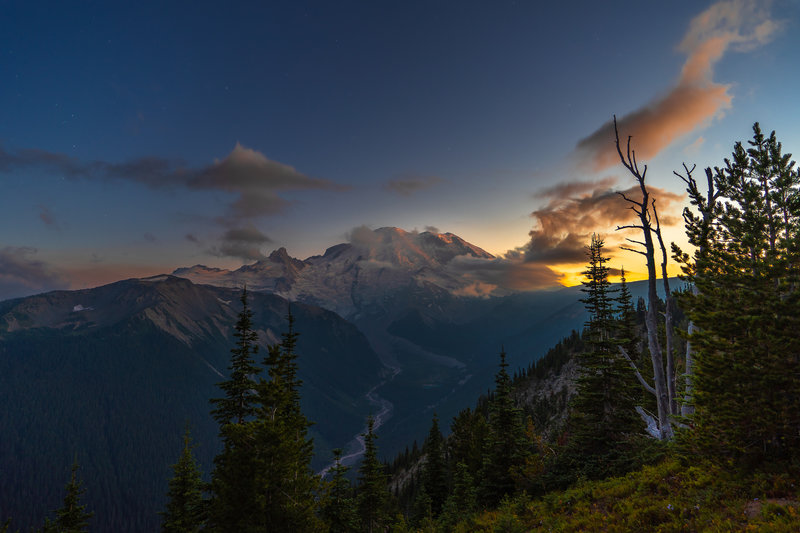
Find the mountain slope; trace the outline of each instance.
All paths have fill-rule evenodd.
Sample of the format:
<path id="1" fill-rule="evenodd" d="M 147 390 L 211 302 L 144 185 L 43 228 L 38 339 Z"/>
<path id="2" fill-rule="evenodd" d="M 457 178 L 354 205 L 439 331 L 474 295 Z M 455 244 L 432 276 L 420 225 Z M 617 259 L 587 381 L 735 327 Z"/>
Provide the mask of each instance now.
<path id="1" fill-rule="evenodd" d="M 450 233 L 411 232 L 389 227 L 355 231 L 349 242 L 329 247 L 324 254 L 300 260 L 290 258 L 283 248 L 272 253 L 269 258 L 230 272 L 198 266 L 176 270 L 174 274 L 225 286 L 239 286 L 244 282 L 251 289 L 277 293 L 290 299 L 329 309 L 348 319 L 362 331 L 393 376 L 374 393 L 377 400 L 387 400 L 390 410 L 380 431 L 384 438 L 382 447 L 388 455 L 394 453 L 394 447 L 424 435 L 434 409 L 443 419 L 450 417 L 491 385 L 500 344 L 507 343 L 511 365 L 525 366 L 545 353 L 546 349 L 573 329 L 580 329 L 585 319 L 578 288 L 524 293 L 487 285 L 471 273 L 475 264 L 487 268 L 497 263 L 494 256 Z"/>
<path id="2" fill-rule="evenodd" d="M 232 328 L 240 309 L 239 290 L 196 285 L 184 279 L 163 276 L 144 280 L 127 280 L 90 290 L 53 292 L 23 299 L 0 302 L 0 405 L 5 406 L 0 412 L 0 498 L 3 514 L 14 518 L 14 527 L 39 526 L 46 511 L 59 506 L 70 463 L 77 456 L 87 488 L 86 501 L 94 512 L 93 531 L 156 531 L 171 465 L 181 452 L 183 426 L 188 422 L 198 446 L 196 452 L 204 471 L 209 472 L 217 447 L 217 426 L 210 416 L 209 399 L 221 394 L 216 385 L 228 370 Z M 291 306 L 299 333 L 298 351 L 304 413 L 313 421 L 318 468 L 328 459 L 330 447 L 338 446 L 359 431 L 371 406 L 365 395 L 380 378 L 383 367 L 361 332 L 332 312 L 296 302 Z M 254 324 L 263 345 L 277 341 L 284 328 L 288 303 L 277 295 L 251 294 Z"/>

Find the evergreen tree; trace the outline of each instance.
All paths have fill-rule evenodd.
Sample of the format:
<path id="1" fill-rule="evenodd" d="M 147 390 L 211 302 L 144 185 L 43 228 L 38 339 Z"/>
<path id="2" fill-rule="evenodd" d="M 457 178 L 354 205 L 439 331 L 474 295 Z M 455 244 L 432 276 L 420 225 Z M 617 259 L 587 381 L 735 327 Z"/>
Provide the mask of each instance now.
<path id="1" fill-rule="evenodd" d="M 515 472 L 518 486 L 528 493 L 533 494 L 545 492 L 547 483 L 545 476 L 547 463 L 552 461 L 554 453 L 553 449 L 547 445 L 543 436 L 537 432 L 531 416 L 526 417 L 525 439 L 526 445 L 524 464 Z"/>
<path id="2" fill-rule="evenodd" d="M 451 432 L 447 440 L 451 469 L 455 471 L 455 466 L 459 463 L 465 464 L 471 477 L 475 479 L 479 476 L 483 465 L 483 459 L 484 445 L 488 436 L 489 430 L 484 413 L 466 408 L 453 418 L 450 427 Z"/>
<path id="3" fill-rule="evenodd" d="M 699 329 L 689 337 L 695 351 L 692 401 L 695 411 L 690 419 L 693 429 L 683 435 L 688 454 L 701 454 L 715 461 L 753 467 L 766 463 L 800 459 L 800 374 L 800 337 L 796 334 L 800 329 L 800 221 L 800 176 L 789 154 L 784 154 L 774 132 L 767 138 L 756 122 L 748 150 L 739 142 L 722 168 L 706 169 L 715 200 L 714 211 L 705 217 L 684 213 L 690 242 L 697 248 L 693 261 L 676 247 L 676 254 L 684 264 L 684 271 L 697 290 L 684 296 L 683 303 L 689 317 Z M 702 205 L 707 200 L 694 189 L 689 192 L 694 205 Z"/>
<path id="4" fill-rule="evenodd" d="M 516 487 L 515 476 L 518 469 L 524 465 L 525 457 L 525 429 L 522 418 L 521 410 L 516 407 L 512 392 L 511 379 L 507 371 L 506 353 L 501 349 L 500 358 L 500 369 L 495 377 L 496 388 L 489 404 L 489 430 L 485 446 L 485 452 L 479 492 L 482 504 L 490 507 L 497 505 L 504 496 L 513 494 Z"/>
<path id="5" fill-rule="evenodd" d="M 414 524 L 421 526 L 433 520 L 432 503 L 431 498 L 426 490 L 424 483 L 419 488 L 414 499 L 412 514 Z"/>
<path id="6" fill-rule="evenodd" d="M 52 523 L 46 520 L 44 531 L 47 533 L 51 532 L 66 533 L 80 533 L 88 531 L 88 525 L 89 519 L 95 514 L 86 511 L 86 505 L 81 503 L 82 496 L 86 492 L 77 476 L 78 468 L 77 460 L 72 464 L 70 480 L 66 486 L 65 491 L 65 495 L 62 507 L 55 511 L 56 515 L 56 520 Z"/>
<path id="7" fill-rule="evenodd" d="M 341 463 L 342 449 L 333 449 L 334 457 L 334 466 L 330 468 L 331 480 L 327 484 L 325 494 L 322 500 L 320 514 L 330 533 L 349 533 L 358 531 L 359 522 L 351 485 L 346 476 L 346 472 L 350 469 Z"/>
<path id="8" fill-rule="evenodd" d="M 444 453 L 444 439 L 439 429 L 438 422 L 438 417 L 434 414 L 431 427 L 424 448 L 426 458 L 423 473 L 423 483 L 424 489 L 430 499 L 430 506 L 431 512 L 434 517 L 438 516 L 447 497 L 448 489 L 448 476 L 446 459 Z"/>
<path id="9" fill-rule="evenodd" d="M 453 478 L 453 488 L 449 495 L 443 508 L 441 519 L 447 526 L 458 522 L 474 513 L 477 509 L 477 493 L 473 477 L 470 475 L 468 466 L 464 463 L 458 463 L 455 468 L 455 472 Z"/>
<path id="10" fill-rule="evenodd" d="M 256 484 L 259 490 L 257 509 L 252 518 L 257 526 L 270 531 L 310 531 L 318 528 L 315 512 L 315 492 L 319 486 L 319 480 L 310 467 L 313 454 L 313 441 L 308 435 L 310 423 L 301 411 L 299 389 L 302 383 L 297 376 L 297 365 L 296 342 L 298 335 L 294 330 L 294 318 L 290 311 L 287 317 L 288 331 L 282 335 L 282 341 L 279 345 L 270 347 L 264 363 L 268 370 L 269 380 L 260 379 L 257 388 L 257 404 L 256 419 L 252 422 Z"/>
<path id="11" fill-rule="evenodd" d="M 594 234 L 588 251 L 589 263 L 584 273 L 586 280 L 582 290 L 587 294 L 583 301 L 590 316 L 584 338 L 588 349 L 580 354 L 578 360 L 581 369 L 577 384 L 576 395 L 571 406 L 569 454 L 575 457 L 575 465 L 588 478 L 599 478 L 622 471 L 628 467 L 626 453 L 632 438 L 641 424 L 635 410 L 638 388 L 628 364 L 618 353 L 618 346 L 629 339 L 617 339 L 614 334 L 619 328 L 614 316 L 614 300 L 608 277 L 609 268 L 605 264 L 609 259 L 603 255 L 603 241 Z"/>
<path id="12" fill-rule="evenodd" d="M 383 464 L 379 461 L 376 442 L 377 436 L 374 432 L 374 418 L 370 416 L 367 422 L 367 432 L 363 434 L 365 450 L 363 459 L 359 469 L 358 501 L 358 510 L 361 523 L 361 531 L 368 533 L 382 531 L 388 522 L 387 503 L 390 496 Z"/>
<path id="13" fill-rule="evenodd" d="M 162 515 L 162 530 L 166 533 L 191 533 L 200 531 L 204 527 L 205 519 L 205 502 L 202 495 L 203 485 L 200 472 L 192 452 L 192 446 L 188 426 L 184 438 L 184 448 L 178 461 L 173 467 L 174 476 L 169 482 L 166 508 Z"/>
<path id="14" fill-rule="evenodd" d="M 237 340 L 237 345 L 231 350 L 230 379 L 217 384 L 225 394 L 225 398 L 216 398 L 210 401 L 217 406 L 211 413 L 222 427 L 228 424 L 235 423 L 241 424 L 254 414 L 255 386 L 254 378 L 260 371 L 253 358 L 258 352 L 258 337 L 252 326 L 252 312 L 248 307 L 247 290 L 245 286 L 241 296 L 242 310 L 239 315 L 234 334 Z"/>
<path id="15" fill-rule="evenodd" d="M 224 448 L 214 459 L 214 468 L 210 485 L 209 514 L 208 519 L 213 530 L 233 532 L 246 531 L 249 519 L 256 514 L 258 507 L 257 499 L 261 489 L 256 485 L 255 442 L 252 419 L 256 411 L 256 383 L 254 378 L 260 371 L 252 357 L 258 352 L 257 337 L 252 324 L 252 312 L 248 307 L 247 291 L 245 287 L 241 295 L 242 308 L 235 326 L 236 345 L 231 351 L 230 379 L 219 384 L 226 397 L 211 400 L 217 407 L 211 412 L 220 425 L 220 434 Z"/>
<path id="16" fill-rule="evenodd" d="M 283 334 L 281 343 L 270 347 L 264 360 L 269 379 L 260 378 L 256 383 L 250 378 L 258 372 L 249 357 L 256 352 L 256 333 L 252 330 L 251 315 L 243 295 L 243 309 L 237 324 L 237 348 L 232 350 L 234 373 L 242 379 L 240 385 L 226 387 L 228 398 L 216 401 L 221 407 L 214 413 L 223 424 L 221 431 L 224 449 L 215 459 L 215 470 L 212 476 L 209 520 L 213 528 L 222 531 L 312 531 L 317 529 L 314 493 L 320 484 L 310 467 L 314 442 L 308 436 L 309 423 L 300 409 L 300 397 L 295 348 L 298 335 L 294 330 L 294 319 L 290 312 L 288 316 L 288 332 Z M 245 381 L 250 389 L 244 390 Z M 229 410 L 230 405 L 239 411 Z M 230 398 L 242 400 L 230 402 Z"/>

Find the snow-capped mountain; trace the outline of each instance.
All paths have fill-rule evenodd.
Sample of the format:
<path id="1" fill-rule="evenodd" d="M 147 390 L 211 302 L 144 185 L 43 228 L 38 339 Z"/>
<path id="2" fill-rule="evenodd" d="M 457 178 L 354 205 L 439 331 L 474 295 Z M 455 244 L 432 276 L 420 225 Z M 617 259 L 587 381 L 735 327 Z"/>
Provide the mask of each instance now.
<path id="1" fill-rule="evenodd" d="M 495 256 L 451 233 L 409 232 L 393 227 L 386 227 L 372 231 L 362 230 L 348 242 L 329 247 L 323 255 L 313 256 L 302 261 L 289 256 L 285 248 L 274 251 L 268 258 L 232 271 L 210 268 L 200 265 L 175 270 L 173 274 L 200 283 L 233 287 L 245 284 L 254 290 L 263 290 L 330 309 L 345 317 L 353 317 L 376 306 L 383 308 L 401 291 L 407 294 L 447 297 L 475 293 L 476 281 L 465 275 L 460 267 L 465 260 L 492 260 Z M 493 288 L 493 295 L 505 294 L 501 289 Z"/>
<path id="2" fill-rule="evenodd" d="M 306 262 L 290 257 L 284 247 L 272 252 L 268 258 L 250 265 L 245 265 L 234 271 L 200 265 L 175 269 L 173 276 L 185 278 L 197 283 L 219 286 L 239 288 L 244 285 L 253 290 L 270 292 L 283 295 L 290 293 L 293 284 L 298 278 L 301 271 L 307 266 Z"/>

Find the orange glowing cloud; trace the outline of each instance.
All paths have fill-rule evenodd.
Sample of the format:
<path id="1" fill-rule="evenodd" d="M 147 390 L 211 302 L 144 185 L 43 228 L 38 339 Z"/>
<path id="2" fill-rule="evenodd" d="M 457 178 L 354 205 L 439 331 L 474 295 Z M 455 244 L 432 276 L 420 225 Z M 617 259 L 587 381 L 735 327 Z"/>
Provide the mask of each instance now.
<path id="1" fill-rule="evenodd" d="M 538 192 L 534 198 L 545 201 L 543 206 L 531 213 L 536 225 L 529 233 L 530 239 L 526 245 L 507 251 L 502 257 L 486 258 L 460 256 L 453 258 L 448 264 L 449 271 L 473 283 L 459 290 L 457 294 L 477 297 L 486 296 L 505 289 L 518 290 L 533 290 L 560 285 L 574 285 L 580 283 L 587 259 L 586 252 L 593 232 L 606 239 L 606 252 L 616 256 L 625 237 L 630 235 L 629 231 L 616 231 L 616 226 L 630 224 L 633 214 L 619 192 L 631 198 L 641 197 L 639 186 L 633 186 L 618 192 L 614 187 L 616 179 L 611 176 L 594 181 L 575 181 L 561 183 Z M 649 187 L 651 194 L 657 199 L 660 221 L 664 227 L 677 225 L 680 221 L 680 211 L 684 196 L 655 187 Z M 637 279 L 641 277 L 629 272 L 628 279 Z"/>
<path id="2" fill-rule="evenodd" d="M 585 252 L 592 233 L 597 233 L 608 240 L 607 251 L 614 253 L 614 244 L 622 240 L 623 235 L 615 232 L 617 226 L 629 224 L 633 216 L 628 204 L 618 193 L 622 192 L 629 198 L 641 198 L 640 187 L 634 186 L 619 192 L 611 188 L 613 181 L 607 178 L 596 182 L 571 182 L 544 191 L 537 196 L 549 198 L 548 204 L 530 214 L 536 221 L 536 226 L 529 232 L 530 240 L 523 251 L 524 262 L 548 265 L 560 265 L 582 263 L 587 259 Z M 685 196 L 652 186 L 648 189 L 657 200 L 661 223 L 665 226 L 675 225 L 680 221 L 679 208 Z M 555 190 L 569 191 L 568 195 L 552 195 Z"/>
<path id="3" fill-rule="evenodd" d="M 768 42 L 781 27 L 780 23 L 770 18 L 762 3 L 751 0 L 735 0 L 716 3 L 692 20 L 687 33 L 677 48 L 688 55 L 675 86 L 665 94 L 645 106 L 626 115 L 617 121 L 621 137 L 634 136 L 637 155 L 640 159 L 653 157 L 678 138 L 709 122 L 731 107 L 733 97 L 730 92 L 730 86 L 712 81 L 714 67 L 728 50 L 747 51 Z M 577 152 L 581 162 L 596 172 L 620 163 L 613 143 L 614 135 L 613 122 L 609 121 L 577 144 Z"/>

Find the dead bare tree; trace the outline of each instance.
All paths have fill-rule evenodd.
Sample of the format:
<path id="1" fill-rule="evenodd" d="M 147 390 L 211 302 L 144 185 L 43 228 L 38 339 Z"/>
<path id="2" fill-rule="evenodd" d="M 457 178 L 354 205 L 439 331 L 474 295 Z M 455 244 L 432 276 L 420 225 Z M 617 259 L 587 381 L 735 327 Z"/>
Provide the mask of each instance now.
<path id="1" fill-rule="evenodd" d="M 651 204 L 654 219 L 656 224 L 654 230 L 662 255 L 661 270 L 665 296 L 665 311 L 664 315 L 665 331 L 665 344 L 667 387 L 670 409 L 671 414 L 678 414 L 678 406 L 676 392 L 676 376 L 673 349 L 673 333 L 674 329 L 673 320 L 673 316 L 674 300 L 671 292 L 667 270 L 667 265 L 668 257 L 666 248 L 662 237 L 661 228 L 656 207 L 656 201 L 653 197 Z"/>
<path id="2" fill-rule="evenodd" d="M 620 193 L 623 199 L 630 204 L 630 209 L 638 216 L 639 224 L 618 226 L 616 230 L 627 229 L 639 229 L 642 233 L 643 241 L 627 238 L 629 242 L 643 247 L 644 251 L 628 247 L 622 248 L 645 256 L 648 275 L 648 298 L 645 319 L 648 341 L 648 347 L 653 368 L 654 382 L 652 388 L 644 387 L 656 395 L 658 423 L 658 433 L 661 440 L 671 439 L 673 435 L 672 422 L 674 391 L 670 394 L 670 382 L 674 383 L 674 368 L 671 351 L 667 353 L 668 367 L 665 372 L 663 352 L 659 341 L 657 313 L 658 299 L 656 284 L 658 279 L 655 261 L 655 249 L 653 235 L 657 238 L 664 257 L 662 269 L 667 293 L 665 298 L 670 299 L 669 285 L 666 276 L 666 250 L 662 239 L 655 206 L 655 201 L 651 198 L 645 182 L 647 165 L 640 171 L 635 154 L 631 147 L 631 135 L 627 139 L 626 153 L 622 152 L 616 118 L 614 115 L 615 143 L 621 162 L 636 180 L 639 185 L 642 195 L 641 202 Z M 671 350 L 671 336 L 667 340 L 668 350 Z M 632 361 L 628 358 L 636 373 L 641 376 Z M 671 322 L 671 312 L 667 304 L 667 313 Z"/>

